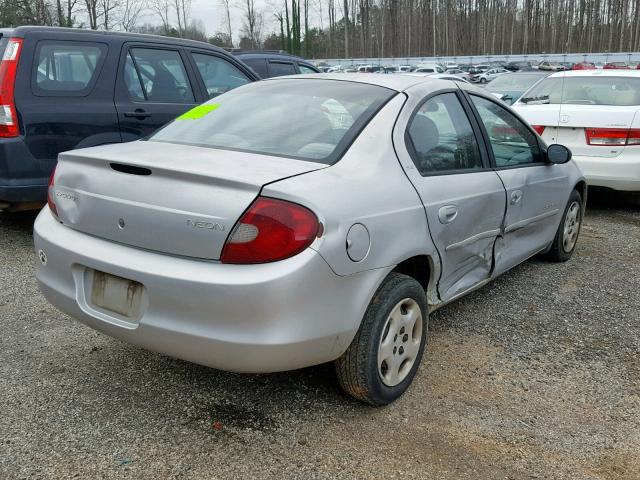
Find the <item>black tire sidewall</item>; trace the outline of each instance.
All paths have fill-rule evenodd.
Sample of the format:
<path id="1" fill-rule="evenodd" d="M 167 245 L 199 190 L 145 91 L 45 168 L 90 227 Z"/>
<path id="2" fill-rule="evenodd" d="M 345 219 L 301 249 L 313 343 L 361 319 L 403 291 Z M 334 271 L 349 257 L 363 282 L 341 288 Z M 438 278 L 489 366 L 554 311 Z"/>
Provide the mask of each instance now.
<path id="1" fill-rule="evenodd" d="M 559 225 L 551 252 L 550 252 L 554 259 L 561 262 L 566 261 L 571 258 L 576 249 L 584 217 L 584 207 L 581 196 L 578 191 L 573 190 L 566 204 L 562 218 Z M 578 228 L 578 238 L 571 251 L 567 252 L 564 250 L 563 239 L 564 226 L 570 205 L 577 201 L 580 206 L 580 222 Z"/>
<path id="2" fill-rule="evenodd" d="M 369 387 L 370 398 L 378 405 L 385 405 L 396 399 L 404 393 L 412 382 L 419 367 L 426 346 L 428 325 L 428 312 L 426 298 L 423 288 L 417 281 L 410 277 L 398 274 L 389 279 L 394 283 L 388 291 L 383 285 L 369 307 L 365 316 L 365 321 L 372 322 L 371 335 L 367 353 L 368 364 L 366 368 L 367 383 Z M 421 344 L 414 364 L 411 370 L 404 380 L 396 386 L 390 387 L 384 384 L 379 374 L 377 365 L 379 344 L 388 316 L 401 299 L 411 298 L 416 301 L 421 308 L 423 323 Z"/>

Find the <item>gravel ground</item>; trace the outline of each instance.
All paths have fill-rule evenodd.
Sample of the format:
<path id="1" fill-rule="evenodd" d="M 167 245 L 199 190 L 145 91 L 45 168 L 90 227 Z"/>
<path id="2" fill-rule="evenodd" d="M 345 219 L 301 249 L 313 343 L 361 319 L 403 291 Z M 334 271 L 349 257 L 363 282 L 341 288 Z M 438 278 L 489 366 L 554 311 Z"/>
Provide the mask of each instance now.
<path id="1" fill-rule="evenodd" d="M 640 479 L 640 210 L 600 202 L 591 203 L 575 258 L 562 266 L 532 259 L 485 288 L 431 315 L 429 346 L 413 388 L 393 406 L 376 410 L 345 397 L 339 390 L 329 365 L 272 375 L 241 375 L 216 371 L 135 348 L 76 323 L 47 304 L 34 282 L 31 228 L 33 215 L 0 215 L 0 478 L 217 478 L 332 479 L 336 478 L 505 479 Z"/>

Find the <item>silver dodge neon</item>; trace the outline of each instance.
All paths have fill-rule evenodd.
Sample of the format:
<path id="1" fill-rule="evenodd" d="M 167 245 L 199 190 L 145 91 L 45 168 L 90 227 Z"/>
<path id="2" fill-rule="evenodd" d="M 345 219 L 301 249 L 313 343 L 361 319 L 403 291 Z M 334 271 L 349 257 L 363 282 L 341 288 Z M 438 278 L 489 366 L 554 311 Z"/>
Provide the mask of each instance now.
<path id="1" fill-rule="evenodd" d="M 575 248 L 586 200 L 586 184 L 568 149 L 560 145 L 546 145 L 530 126 L 497 99 L 465 83 L 408 76 L 332 74 L 276 78 L 240 87 L 184 114 L 146 140 L 62 153 L 50 183 L 48 204 L 36 220 L 34 238 L 38 262 L 37 277 L 47 299 L 58 308 L 99 331 L 149 349 L 219 369 L 242 372 L 283 371 L 334 361 L 339 382 L 349 395 L 378 406 L 398 398 L 412 382 L 426 346 L 429 312 L 479 287 L 538 253 L 553 261 L 568 261 Z"/>

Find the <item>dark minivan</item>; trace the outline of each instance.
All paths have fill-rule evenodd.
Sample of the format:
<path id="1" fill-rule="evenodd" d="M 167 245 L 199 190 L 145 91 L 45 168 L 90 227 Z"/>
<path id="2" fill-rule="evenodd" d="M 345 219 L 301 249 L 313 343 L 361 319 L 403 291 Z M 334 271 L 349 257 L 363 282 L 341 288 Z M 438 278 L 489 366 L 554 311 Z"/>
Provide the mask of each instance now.
<path id="1" fill-rule="evenodd" d="M 260 79 L 249 68 L 224 50 L 202 42 L 148 35 L 83 30 L 49 27 L 20 27 L 13 29 L 0 29 L 0 182 L 0 209 L 19 210 L 39 207 L 46 199 L 48 180 L 60 152 L 80 148 L 135 140 L 150 134 L 161 126 L 198 104 L 236 87 Z"/>

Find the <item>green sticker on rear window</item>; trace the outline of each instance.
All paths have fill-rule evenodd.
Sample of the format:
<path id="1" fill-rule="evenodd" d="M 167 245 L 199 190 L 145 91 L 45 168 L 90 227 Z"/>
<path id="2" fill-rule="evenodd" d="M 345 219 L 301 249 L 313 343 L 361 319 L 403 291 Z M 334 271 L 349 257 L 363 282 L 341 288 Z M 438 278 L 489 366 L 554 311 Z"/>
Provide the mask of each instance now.
<path id="1" fill-rule="evenodd" d="M 176 118 L 179 120 L 194 120 L 199 119 L 205 116 L 211 112 L 219 108 L 220 104 L 206 104 L 195 107 Z"/>

